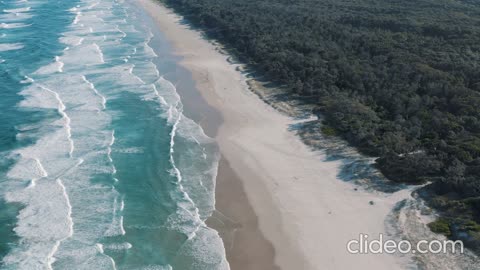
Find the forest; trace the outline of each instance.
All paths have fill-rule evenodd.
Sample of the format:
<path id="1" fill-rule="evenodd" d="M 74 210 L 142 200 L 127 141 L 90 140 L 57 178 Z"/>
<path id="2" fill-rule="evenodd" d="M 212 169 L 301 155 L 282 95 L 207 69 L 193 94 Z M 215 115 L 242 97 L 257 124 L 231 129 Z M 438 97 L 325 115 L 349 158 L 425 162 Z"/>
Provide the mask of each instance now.
<path id="1" fill-rule="evenodd" d="M 241 60 L 265 77 L 290 91 L 293 98 L 299 96 L 309 101 L 324 118 L 323 124 L 368 156 L 378 157 L 376 165 L 386 177 L 394 181 L 412 184 L 429 183 L 432 204 L 446 216 L 430 228 L 447 227 L 449 235 L 458 236 L 465 231 L 480 239 L 480 108 L 480 2 L 473 0 L 236 0 L 162 0 L 196 26 L 204 30 L 208 36 L 219 41 Z"/>

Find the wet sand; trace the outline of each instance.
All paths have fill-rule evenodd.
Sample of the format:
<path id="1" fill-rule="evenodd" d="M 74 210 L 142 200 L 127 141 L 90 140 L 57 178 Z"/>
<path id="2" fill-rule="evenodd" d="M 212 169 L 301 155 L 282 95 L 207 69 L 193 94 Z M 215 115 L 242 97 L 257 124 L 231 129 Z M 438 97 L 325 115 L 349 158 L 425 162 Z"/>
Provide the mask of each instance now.
<path id="1" fill-rule="evenodd" d="M 275 254 L 273 246 L 264 236 L 260 230 L 258 223 L 258 219 L 248 199 L 241 181 L 237 176 L 228 163 L 225 158 L 222 158 L 219 165 L 219 170 L 217 178 L 216 195 L 216 204 L 218 212 L 206 223 L 213 228 L 218 230 L 224 242 L 225 247 L 228 260 L 232 269 L 255 270 L 277 270 L 281 269 L 274 263 Z"/>

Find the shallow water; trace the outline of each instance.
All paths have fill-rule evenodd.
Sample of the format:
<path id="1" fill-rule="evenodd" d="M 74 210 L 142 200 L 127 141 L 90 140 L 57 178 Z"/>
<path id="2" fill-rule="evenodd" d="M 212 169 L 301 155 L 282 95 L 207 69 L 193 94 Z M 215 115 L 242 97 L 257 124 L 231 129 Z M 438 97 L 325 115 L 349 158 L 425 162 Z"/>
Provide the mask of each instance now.
<path id="1" fill-rule="evenodd" d="M 78 0 L 74 1 L 0 1 L 0 102 L 2 110 L 0 121 L 1 186 L 0 217 L 0 253 L 4 269 L 226 269 L 225 252 L 217 232 L 207 227 L 204 222 L 214 210 L 215 179 L 219 155 L 214 141 L 203 133 L 201 128 L 183 114 L 183 107 L 174 85 L 161 75 L 175 71 L 175 64 L 159 33 L 155 32 L 142 10 L 129 1 L 104 1 Z"/>

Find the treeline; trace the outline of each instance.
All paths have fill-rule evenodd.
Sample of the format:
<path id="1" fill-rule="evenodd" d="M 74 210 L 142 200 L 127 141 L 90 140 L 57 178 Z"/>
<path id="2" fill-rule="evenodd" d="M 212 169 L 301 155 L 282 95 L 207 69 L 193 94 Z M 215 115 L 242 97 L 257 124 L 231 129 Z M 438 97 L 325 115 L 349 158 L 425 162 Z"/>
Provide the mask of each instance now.
<path id="1" fill-rule="evenodd" d="M 459 201 L 471 212 L 480 213 L 480 91 L 480 2 L 471 0 L 222 0 L 163 0 L 195 25 L 204 28 L 209 35 L 225 44 L 243 61 L 249 64 L 270 80 L 276 82 L 309 100 L 325 118 L 325 124 L 364 153 L 379 157 L 376 164 L 387 177 L 395 181 L 414 183 L 432 182 L 438 195 L 446 194 Z"/>

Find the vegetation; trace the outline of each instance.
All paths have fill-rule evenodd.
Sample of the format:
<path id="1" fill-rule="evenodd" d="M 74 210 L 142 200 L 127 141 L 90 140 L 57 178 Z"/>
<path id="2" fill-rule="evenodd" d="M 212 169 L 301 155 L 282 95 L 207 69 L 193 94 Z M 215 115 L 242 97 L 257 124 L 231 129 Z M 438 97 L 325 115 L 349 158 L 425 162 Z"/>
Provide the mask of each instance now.
<path id="1" fill-rule="evenodd" d="M 322 133 L 326 136 L 336 136 L 337 134 L 336 130 L 333 128 L 327 125 L 323 125 L 321 128 Z"/>
<path id="2" fill-rule="evenodd" d="M 431 182 L 430 188 L 439 196 L 455 197 L 455 203 L 444 204 L 442 210 L 451 214 L 452 221 L 462 213 L 465 219 L 479 221 L 480 199 L 480 2 L 470 0 L 220 0 L 163 0 L 195 25 L 203 28 L 209 36 L 228 46 L 234 54 L 268 79 L 290 89 L 293 96 L 300 96 L 313 104 L 324 117 L 328 127 L 321 129 L 324 134 L 341 136 L 364 153 L 378 157 L 377 166 L 390 180 L 415 184 Z M 433 230 L 448 232 L 443 222 L 431 224 Z"/>
<path id="3" fill-rule="evenodd" d="M 449 236 L 451 235 L 450 227 L 449 222 L 443 219 L 439 219 L 435 221 L 428 224 L 429 227 L 433 232 Z"/>

